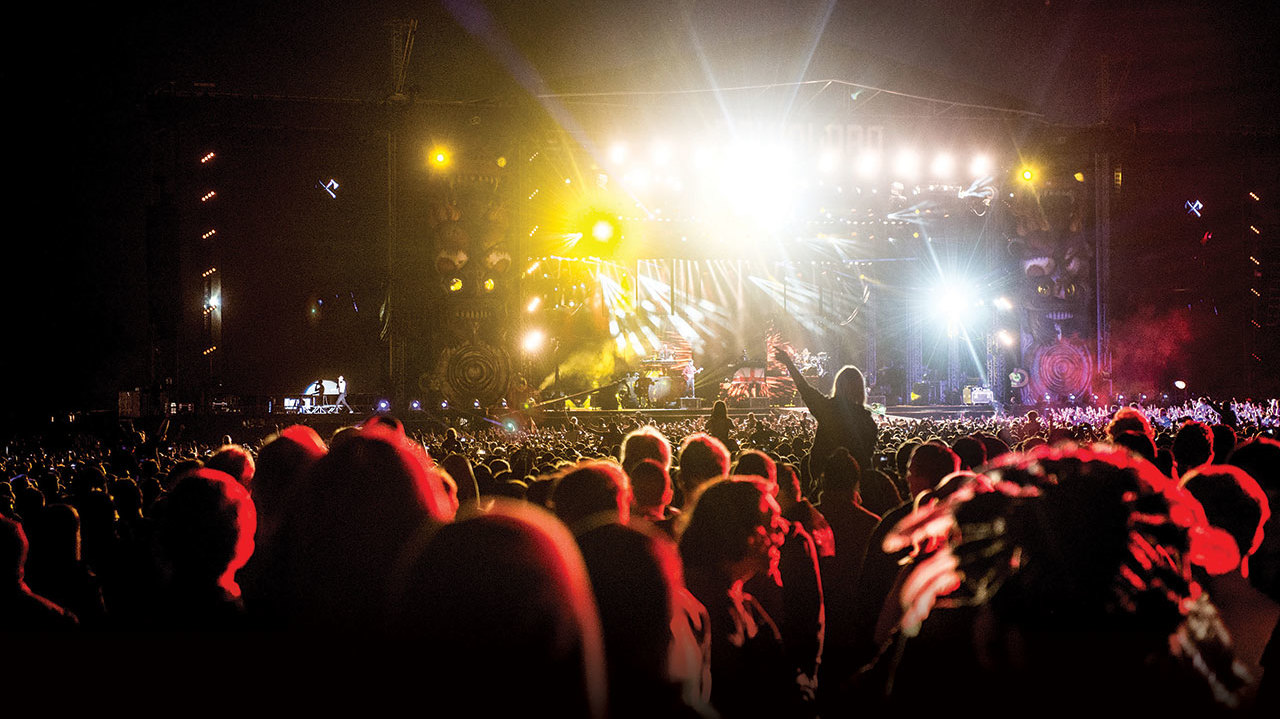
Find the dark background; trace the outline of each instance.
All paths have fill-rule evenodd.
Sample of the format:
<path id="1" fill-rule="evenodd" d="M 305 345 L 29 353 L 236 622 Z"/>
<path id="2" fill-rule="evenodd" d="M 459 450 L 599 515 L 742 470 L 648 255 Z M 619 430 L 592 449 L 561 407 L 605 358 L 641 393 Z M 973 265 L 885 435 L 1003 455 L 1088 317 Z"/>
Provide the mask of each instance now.
<path id="1" fill-rule="evenodd" d="M 1244 313 L 1240 293 L 1218 292 L 1234 282 L 1198 257 L 1181 204 L 1190 191 L 1235 202 L 1227 187 L 1243 184 L 1249 151 L 1224 138 L 1276 134 L 1277 9 L 1258 3 L 1013 1 L 969 2 L 730 2 L 430 2 L 326 3 L 292 2 L 154 3 L 71 12 L 25 11 L 13 16 L 5 70 L 11 146 L 5 180 L 9 251 L 0 299 L 6 333 L 7 418 L 46 417 L 56 410 L 112 408 L 116 392 L 147 382 L 145 212 L 150 198 L 156 137 L 145 99 L 159 88 L 206 83 L 228 92 L 378 100 L 390 93 L 392 50 L 386 20 L 414 16 L 420 25 L 405 85 L 423 97 L 470 100 L 544 91 L 693 87 L 834 77 L 934 97 L 953 97 L 1040 113 L 1047 124 L 1124 126 L 1143 132 L 1204 133 L 1198 156 L 1160 157 L 1186 142 L 1149 142 L 1140 197 L 1121 238 L 1121 253 L 1150 272 L 1127 267 L 1123 312 L 1159 318 L 1188 303 L 1188 328 L 1209 303 Z M 318 242 L 335 253 L 281 252 L 279 272 L 316 273 L 315 286 L 332 286 L 316 263 L 351 250 Z M 261 192 L 306 193 L 315 180 L 304 172 L 264 178 Z M 1187 355 L 1186 363 L 1213 363 L 1218 343 Z M 262 222 L 291 220 L 274 213 Z"/>

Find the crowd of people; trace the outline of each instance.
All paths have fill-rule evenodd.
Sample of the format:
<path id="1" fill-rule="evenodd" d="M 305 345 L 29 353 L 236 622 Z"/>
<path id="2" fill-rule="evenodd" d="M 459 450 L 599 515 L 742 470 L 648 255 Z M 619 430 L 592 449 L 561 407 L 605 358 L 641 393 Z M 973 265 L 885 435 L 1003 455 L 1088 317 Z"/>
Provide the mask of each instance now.
<path id="1" fill-rule="evenodd" d="M 709 416 L 660 422 L 643 414 L 513 431 L 497 423 L 422 433 L 389 415 L 373 415 L 324 437 L 307 425 L 282 426 L 265 438 L 200 445 L 132 434 L 53 448 L 37 440 L 11 440 L 0 464 L 0 558 L 5 567 L 0 634 L 29 643 L 148 637 L 182 648 L 232 637 L 249 647 L 293 646 L 298 662 L 359 646 L 369 651 L 345 656 L 352 669 L 377 665 L 389 646 L 411 652 L 415 686 L 446 688 L 477 716 L 536 711 L 554 716 L 829 717 L 916 711 L 1055 711 L 1112 708 L 1276 715 L 1280 660 L 1280 530 L 1270 508 L 1280 496 L 1278 403 L 1196 401 L 1171 408 L 1127 406 L 922 421 L 868 412 L 860 373 L 837 377 L 832 395 L 800 390 L 808 410 L 762 412 L 734 420 L 720 403 Z"/>

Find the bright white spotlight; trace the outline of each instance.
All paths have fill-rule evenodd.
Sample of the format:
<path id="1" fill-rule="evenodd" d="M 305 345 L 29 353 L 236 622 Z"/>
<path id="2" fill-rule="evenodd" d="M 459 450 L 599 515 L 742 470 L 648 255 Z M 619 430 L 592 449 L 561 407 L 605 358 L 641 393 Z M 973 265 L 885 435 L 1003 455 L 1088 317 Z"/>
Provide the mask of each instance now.
<path id="1" fill-rule="evenodd" d="M 608 156 L 611 163 L 618 165 L 623 163 L 627 160 L 628 154 L 628 149 L 626 144 L 621 142 L 617 142 L 610 147 Z"/>
<path id="2" fill-rule="evenodd" d="M 1006 330 L 1001 330 L 996 333 L 997 338 L 1002 345 L 1006 347 L 1011 347 L 1014 343 L 1014 338 L 1011 333 Z"/>
<path id="3" fill-rule="evenodd" d="M 623 176 L 623 184 L 636 190 L 642 191 L 648 189 L 652 181 L 652 177 L 651 173 L 647 168 L 639 167 Z"/>
<path id="4" fill-rule="evenodd" d="M 839 165 L 840 155 L 838 151 L 830 149 L 825 151 L 820 155 L 818 165 L 820 171 L 827 174 L 835 172 Z"/>
<path id="5" fill-rule="evenodd" d="M 381 412 L 385 412 L 389 411 L 391 407 L 390 402 L 386 399 L 380 399 L 377 404 L 377 411 Z"/>
<path id="6" fill-rule="evenodd" d="M 978 154 L 973 157 L 970 166 L 970 175 L 975 178 L 985 177 L 991 174 L 994 168 L 994 165 L 990 157 L 984 154 Z"/>
<path id="7" fill-rule="evenodd" d="M 599 219 L 593 225 L 591 231 L 592 237 L 598 241 L 603 242 L 607 242 L 613 238 L 615 231 L 614 225 L 605 219 Z"/>
<path id="8" fill-rule="evenodd" d="M 873 150 L 864 150 L 858 157 L 855 164 L 855 170 L 859 176 L 865 179 L 875 179 L 880 169 L 880 157 L 879 153 Z"/>
<path id="9" fill-rule="evenodd" d="M 421 402 L 418 400 L 412 400 L 410 404 L 410 409 L 416 411 L 421 411 Z"/>
<path id="10" fill-rule="evenodd" d="M 920 170 L 920 157 L 918 153 L 911 149 L 902 149 L 896 155 L 894 161 L 894 172 L 900 179 L 909 180 L 914 180 L 918 178 Z"/>
<path id="11" fill-rule="evenodd" d="M 1181 380 L 1177 380 L 1173 383 L 1176 389 L 1185 390 L 1187 385 L 1185 381 Z"/>
<path id="12" fill-rule="evenodd" d="M 969 320 L 975 303 L 967 287 L 960 284 L 951 284 L 939 288 L 934 296 L 933 303 L 934 314 L 945 324 L 949 336 L 955 336 L 961 332 Z"/>
<path id="13" fill-rule="evenodd" d="M 655 140 L 651 147 L 651 155 L 653 163 L 659 167 L 664 166 L 670 162 L 673 155 L 673 151 L 671 145 L 667 142 L 663 140 Z"/>
<path id="14" fill-rule="evenodd" d="M 693 153 L 693 161 L 695 168 L 702 170 L 711 167 L 715 159 L 715 152 L 710 146 L 698 146 Z"/>
<path id="15" fill-rule="evenodd" d="M 533 329 L 526 333 L 522 341 L 522 347 L 526 353 L 536 353 L 544 346 L 546 339 L 544 332 L 539 329 Z"/>
<path id="16" fill-rule="evenodd" d="M 1001 296 L 995 299 L 993 303 L 996 308 L 1001 311 L 1008 311 L 1012 309 L 1013 305 L 1011 301 L 1006 297 Z"/>
<path id="17" fill-rule="evenodd" d="M 937 178 L 946 180 L 953 178 L 956 168 L 956 162 L 954 157 L 949 153 L 942 152 L 936 155 L 931 165 L 931 172 Z"/>

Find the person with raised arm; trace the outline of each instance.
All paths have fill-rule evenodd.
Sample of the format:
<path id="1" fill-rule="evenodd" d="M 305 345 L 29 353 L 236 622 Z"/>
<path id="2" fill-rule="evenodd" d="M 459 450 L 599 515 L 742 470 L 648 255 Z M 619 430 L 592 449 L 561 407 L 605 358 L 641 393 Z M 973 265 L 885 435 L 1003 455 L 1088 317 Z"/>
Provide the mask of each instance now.
<path id="1" fill-rule="evenodd" d="M 866 384 L 862 372 L 854 365 L 845 365 L 837 372 L 831 396 L 824 395 L 812 386 L 803 376 L 788 352 L 782 348 L 776 348 L 774 358 L 785 366 L 796 386 L 802 400 L 818 424 L 809 456 L 810 468 L 809 476 L 816 476 L 812 468 L 821 466 L 836 448 L 845 446 L 861 468 L 870 468 L 879 428 L 866 404 Z"/>

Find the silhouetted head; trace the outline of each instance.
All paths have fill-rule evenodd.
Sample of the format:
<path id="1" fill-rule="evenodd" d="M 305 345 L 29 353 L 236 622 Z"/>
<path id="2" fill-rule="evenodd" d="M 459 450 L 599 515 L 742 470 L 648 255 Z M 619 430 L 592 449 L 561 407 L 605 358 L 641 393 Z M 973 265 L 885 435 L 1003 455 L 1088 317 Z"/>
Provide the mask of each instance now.
<path id="1" fill-rule="evenodd" d="M 662 508 L 671 502 L 673 497 L 673 488 L 668 470 L 655 460 L 646 459 L 633 466 L 629 474 L 634 504 L 638 511 L 643 512 Z"/>
<path id="2" fill-rule="evenodd" d="M 411 566 L 405 595 L 393 604 L 400 613 L 396 623 L 422 652 L 415 660 L 432 682 L 465 699 L 469 713 L 479 716 L 553 716 L 604 717 L 607 687 L 600 621 L 583 558 L 567 528 L 552 515 L 528 503 L 498 498 L 491 509 L 441 527 Z"/>
<path id="3" fill-rule="evenodd" d="M 1211 574 L 1220 574 L 1240 568 L 1242 574 L 1247 577 L 1249 557 L 1260 548 L 1264 535 L 1264 528 L 1271 514 L 1268 498 L 1258 483 L 1242 469 L 1228 465 L 1202 465 L 1183 476 L 1179 484 L 1192 494 L 1204 508 L 1209 524 L 1226 532 L 1233 541 L 1235 551 L 1228 560 L 1216 566 L 1200 562 Z"/>
<path id="4" fill-rule="evenodd" d="M 960 469 L 960 460 L 957 454 L 946 446 L 929 442 L 917 446 L 912 452 L 908 463 L 906 478 L 912 495 L 919 495 L 921 492 L 935 488 L 944 477 Z"/>
<path id="5" fill-rule="evenodd" d="M 766 482 L 757 477 L 737 476 L 708 483 L 695 499 L 693 507 L 681 517 L 686 521 L 679 539 L 679 548 L 686 573 L 715 577 L 727 587 L 737 581 L 743 581 L 758 573 L 769 571 L 777 562 L 784 533 L 781 529 L 780 509 Z"/>
<path id="6" fill-rule="evenodd" d="M 866 403 L 866 387 L 864 374 L 854 365 L 844 365 L 836 375 L 833 388 L 833 397 L 840 399 L 849 404 L 862 405 Z"/>
<path id="7" fill-rule="evenodd" d="M 829 500 L 851 502 L 859 485 L 862 473 L 857 461 L 845 447 L 839 447 L 828 456 L 821 469 L 821 484 L 823 492 L 822 499 L 825 501 Z"/>
<path id="8" fill-rule="evenodd" d="M 698 432 L 687 436 L 682 442 L 679 455 L 680 483 L 687 496 L 701 483 L 711 479 L 728 476 L 730 465 L 730 456 L 728 450 L 721 441 L 706 433 Z"/>
<path id="9" fill-rule="evenodd" d="M 253 551 L 257 519 L 255 508 L 247 490 L 226 473 L 215 470 L 203 468 L 184 475 L 166 497 L 159 529 L 159 544 L 176 580 L 186 583 L 211 586 L 217 584 L 234 595 L 239 593 L 234 581 L 234 574 L 247 562 Z"/>
<path id="10" fill-rule="evenodd" d="M 765 452 L 758 450 L 747 450 L 740 453 L 732 469 L 733 475 L 747 475 L 762 478 L 769 484 L 773 492 L 777 492 L 777 475 L 776 462 Z"/>
<path id="11" fill-rule="evenodd" d="M 263 518 L 288 511 L 289 502 L 287 498 L 314 464 L 327 453 L 328 449 L 316 431 L 304 425 L 293 425 L 272 436 L 268 437 L 256 461 L 251 494 Z"/>
<path id="12" fill-rule="evenodd" d="M 1178 430 L 1171 447 L 1179 474 L 1184 474 L 1197 467 L 1210 462 L 1214 459 L 1213 433 L 1209 426 L 1201 422 L 1192 421 L 1183 424 Z"/>
<path id="13" fill-rule="evenodd" d="M 610 460 L 588 460 L 576 464 L 564 471 L 554 484 L 551 497 L 552 506 L 557 517 L 576 532 L 604 523 L 626 524 L 629 519 L 631 496 L 629 478 L 618 464 Z"/>
<path id="14" fill-rule="evenodd" d="M 620 460 L 624 470 L 644 459 L 654 459 L 669 468 L 671 461 L 671 452 L 670 443 L 662 432 L 655 427 L 646 425 L 628 433 L 624 439 L 622 445 Z"/>
<path id="15" fill-rule="evenodd" d="M 255 461 L 249 450 L 240 445 L 228 444 L 221 447 L 210 457 L 205 462 L 205 466 L 228 474 L 247 488 L 251 485 L 255 472 Z"/>

